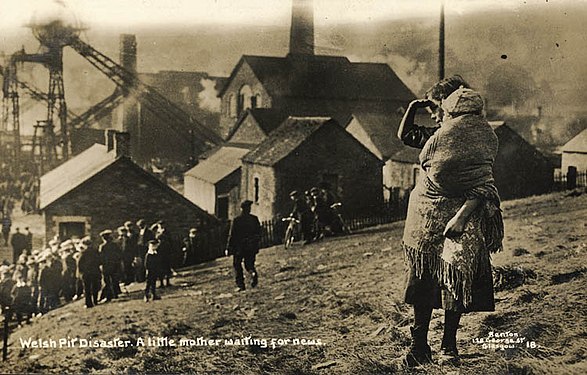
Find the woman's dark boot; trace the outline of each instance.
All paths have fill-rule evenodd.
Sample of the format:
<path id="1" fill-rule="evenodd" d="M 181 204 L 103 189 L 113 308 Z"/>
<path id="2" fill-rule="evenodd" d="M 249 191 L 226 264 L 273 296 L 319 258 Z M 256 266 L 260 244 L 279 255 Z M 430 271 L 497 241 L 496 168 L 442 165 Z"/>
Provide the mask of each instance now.
<path id="1" fill-rule="evenodd" d="M 461 316 L 461 313 L 446 310 L 445 313 L 444 331 L 441 346 L 441 350 L 439 364 L 447 364 L 457 366 L 460 364 L 460 359 L 457 347 L 456 336 Z"/>
<path id="2" fill-rule="evenodd" d="M 404 360 L 404 364 L 408 367 L 414 367 L 431 362 L 431 349 L 427 342 L 427 337 L 432 310 L 432 308 L 425 307 L 423 308 L 414 306 L 414 326 L 410 328 L 412 337 L 410 349 Z"/>

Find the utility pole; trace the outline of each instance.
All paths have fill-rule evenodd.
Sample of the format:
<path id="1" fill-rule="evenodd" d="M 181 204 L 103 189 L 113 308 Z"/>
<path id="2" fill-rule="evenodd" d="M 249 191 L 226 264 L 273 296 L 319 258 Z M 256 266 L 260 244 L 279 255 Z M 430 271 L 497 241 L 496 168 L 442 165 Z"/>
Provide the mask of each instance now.
<path id="1" fill-rule="evenodd" d="M 444 4 L 444 0 L 441 0 L 440 20 L 439 37 L 439 58 L 438 75 L 439 80 L 445 79 L 445 27 Z"/>

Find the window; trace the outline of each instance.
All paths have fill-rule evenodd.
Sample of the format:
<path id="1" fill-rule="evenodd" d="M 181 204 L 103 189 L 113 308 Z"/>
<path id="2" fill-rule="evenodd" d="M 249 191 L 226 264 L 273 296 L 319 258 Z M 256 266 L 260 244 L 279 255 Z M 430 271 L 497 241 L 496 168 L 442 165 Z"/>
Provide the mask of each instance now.
<path id="1" fill-rule="evenodd" d="M 236 117 L 237 113 L 237 105 L 236 101 L 235 96 L 234 94 L 230 94 L 228 98 L 228 101 L 227 112 L 230 117 Z"/>
<path id="2" fill-rule="evenodd" d="M 73 237 L 81 238 L 85 236 L 86 232 L 85 231 L 85 224 L 87 223 L 81 222 L 63 222 L 58 224 L 59 230 L 59 238 L 64 239 L 69 239 Z"/>
<path id="3" fill-rule="evenodd" d="M 253 95 L 250 86 L 246 85 L 243 85 L 240 90 L 239 92 L 239 96 L 237 112 L 238 115 L 244 111 L 252 107 L 252 99 Z"/>
<path id="4" fill-rule="evenodd" d="M 251 97 L 251 108 L 260 108 L 262 104 L 261 94 L 257 94 Z"/>
<path id="5" fill-rule="evenodd" d="M 254 202 L 257 203 L 259 202 L 259 179 L 260 178 L 256 177 L 254 179 Z"/>

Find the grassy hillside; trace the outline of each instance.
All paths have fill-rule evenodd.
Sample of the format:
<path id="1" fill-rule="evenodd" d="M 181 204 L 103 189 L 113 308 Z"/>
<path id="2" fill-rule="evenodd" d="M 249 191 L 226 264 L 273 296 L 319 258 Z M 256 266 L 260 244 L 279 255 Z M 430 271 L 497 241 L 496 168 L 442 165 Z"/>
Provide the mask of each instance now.
<path id="1" fill-rule="evenodd" d="M 406 373 L 397 363 L 409 345 L 410 309 L 400 301 L 404 275 L 403 256 L 399 245 L 404 222 L 369 229 L 354 235 L 287 250 L 278 247 L 262 250 L 258 258 L 259 288 L 235 293 L 229 258 L 180 272 L 173 287 L 162 290 L 163 300 L 147 303 L 142 301 L 141 286 L 132 286 L 126 295 L 115 302 L 84 310 L 81 301 L 62 307 L 13 332 L 10 337 L 9 361 L 2 364 L 2 372 L 85 372 L 164 373 L 173 372 L 271 374 L 367 374 Z M 463 319 L 457 340 L 464 360 L 460 369 L 430 365 L 411 371 L 418 374 L 559 374 L 586 373 L 587 293 L 585 282 L 587 254 L 587 194 L 568 196 L 560 193 L 505 203 L 506 235 L 505 250 L 494 257 L 494 265 L 501 270 L 496 312 L 468 314 Z M 128 340 L 132 346 L 111 348 L 80 348 L 78 340 L 72 348 L 21 348 L 21 340 L 44 339 Z M 473 340 L 489 336 L 490 332 L 517 335 L 535 343 L 504 350 L 484 348 Z M 442 312 L 434 311 L 430 339 L 433 352 L 438 352 L 442 331 Z M 182 338 L 184 346 L 169 346 L 171 339 L 178 345 Z M 136 346 L 139 338 L 144 340 L 145 346 Z"/>

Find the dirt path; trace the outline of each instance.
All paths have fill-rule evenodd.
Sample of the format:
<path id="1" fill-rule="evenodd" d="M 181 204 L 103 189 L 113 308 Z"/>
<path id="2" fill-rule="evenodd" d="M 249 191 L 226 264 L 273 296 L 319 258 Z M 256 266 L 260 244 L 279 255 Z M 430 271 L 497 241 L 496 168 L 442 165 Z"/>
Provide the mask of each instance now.
<path id="1" fill-rule="evenodd" d="M 49 313 L 11 334 L 10 360 L 5 368 L 8 372 L 156 372 L 319 374 L 363 374 L 402 373 L 396 363 L 409 344 L 410 309 L 401 302 L 404 272 L 400 242 L 403 226 L 402 222 L 370 229 L 354 235 L 285 251 L 279 247 L 262 250 L 258 258 L 260 286 L 241 293 L 234 292 L 230 260 L 226 258 L 179 273 L 173 287 L 162 291 L 163 300 L 145 304 L 141 298 L 140 286 L 132 286 L 126 296 L 112 303 L 85 310 L 79 301 Z M 514 374 L 552 373 L 586 373 L 587 295 L 585 280 L 587 253 L 587 194 L 576 197 L 556 194 L 505 203 L 504 208 L 506 223 L 505 251 L 495 256 L 494 264 L 512 270 L 514 276 L 501 284 L 506 290 L 497 293 L 497 312 L 471 314 L 464 317 L 458 339 L 464 360 L 460 369 L 430 365 L 416 370 L 411 373 Z M 21 348 L 21 341 L 29 339 L 73 338 L 107 340 L 118 338 L 131 342 L 133 346 L 118 348 L 55 348 Z M 536 349 L 525 346 L 503 350 L 485 349 L 471 340 L 486 337 L 490 332 L 517 335 L 537 344 Z M 434 312 L 430 339 L 433 350 L 438 350 L 442 328 L 442 312 Z M 136 346 L 139 338 L 159 345 Z M 185 346 L 168 346 L 171 338 L 178 344 L 183 337 Z"/>

